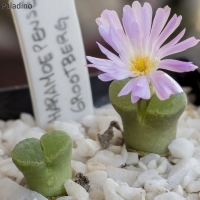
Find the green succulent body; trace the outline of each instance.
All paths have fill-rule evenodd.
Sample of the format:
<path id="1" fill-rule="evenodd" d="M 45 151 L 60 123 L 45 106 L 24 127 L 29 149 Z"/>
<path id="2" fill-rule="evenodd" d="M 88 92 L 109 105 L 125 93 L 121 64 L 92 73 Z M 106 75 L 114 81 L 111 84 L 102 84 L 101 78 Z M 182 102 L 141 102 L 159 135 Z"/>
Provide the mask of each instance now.
<path id="1" fill-rule="evenodd" d="M 35 191 L 47 197 L 58 196 L 66 193 L 64 186 L 65 180 L 72 178 L 71 163 L 72 141 L 70 137 L 64 132 L 60 131 L 52 131 L 43 135 L 40 140 L 35 138 L 29 138 L 22 141 L 18 143 L 15 147 L 12 152 L 12 157 L 13 161 L 18 168 L 23 174 L 30 189 Z"/>
<path id="2" fill-rule="evenodd" d="M 139 153 L 139 155 L 145 155 L 151 153 L 155 153 L 164 156 L 168 155 L 169 151 L 168 146 L 171 142 L 176 136 L 177 127 L 177 123 L 179 118 L 183 112 L 186 106 L 186 97 L 184 93 L 180 93 L 173 95 L 171 95 L 169 99 L 162 101 L 154 94 L 149 100 L 140 99 L 137 103 L 133 104 L 131 100 L 130 94 L 122 97 L 118 97 L 118 94 L 128 81 L 129 79 L 118 81 L 113 81 L 111 85 L 109 90 L 110 100 L 113 106 L 119 114 L 121 116 L 124 128 L 124 138 L 126 146 L 129 151 L 135 151 Z"/>

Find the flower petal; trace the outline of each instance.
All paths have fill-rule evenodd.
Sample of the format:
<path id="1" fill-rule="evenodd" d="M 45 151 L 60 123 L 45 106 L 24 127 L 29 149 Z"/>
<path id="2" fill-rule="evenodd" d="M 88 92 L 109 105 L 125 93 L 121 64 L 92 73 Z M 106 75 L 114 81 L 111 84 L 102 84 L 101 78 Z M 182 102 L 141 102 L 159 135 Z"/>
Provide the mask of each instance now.
<path id="1" fill-rule="evenodd" d="M 178 43 L 183 36 L 184 36 L 186 29 L 184 28 L 175 38 L 168 43 L 161 47 L 158 52 L 158 56 L 164 52 L 171 46 L 173 46 Z"/>
<path id="2" fill-rule="evenodd" d="M 156 50 L 160 48 L 160 47 L 165 41 L 177 28 L 179 26 L 182 19 L 182 18 L 180 15 L 177 19 L 177 17 L 175 14 L 168 23 L 160 35 L 157 42 L 156 48 L 157 48 Z"/>
<path id="3" fill-rule="evenodd" d="M 101 59 L 89 56 L 86 56 L 87 60 L 96 65 L 101 65 L 105 66 L 112 67 L 114 66 L 114 62 L 106 59 Z"/>
<path id="4" fill-rule="evenodd" d="M 159 58 L 162 59 L 162 58 L 167 56 L 173 54 L 180 52 L 181 52 L 196 45 L 199 41 L 200 40 L 198 40 L 194 37 L 190 37 L 192 38 L 189 38 L 173 46 L 168 47 L 168 49 L 166 49 L 166 51 L 159 55 Z"/>
<path id="5" fill-rule="evenodd" d="M 132 91 L 132 95 L 137 96 L 143 99 L 150 99 L 150 91 L 149 84 L 147 78 L 147 76 L 141 76 L 137 78 L 135 78 L 136 80 L 135 79 L 135 84 Z"/>
<path id="6" fill-rule="evenodd" d="M 111 38 L 109 34 L 109 29 L 104 27 L 105 26 L 101 25 L 99 27 L 99 32 L 102 37 L 105 41 L 107 43 L 119 54 L 119 50 L 116 46 L 112 39 Z"/>
<path id="7" fill-rule="evenodd" d="M 102 52 L 103 53 L 111 60 L 115 62 L 119 67 L 125 68 L 126 66 L 119 57 L 114 54 L 101 45 L 102 44 L 97 43 L 99 47 Z"/>
<path id="8" fill-rule="evenodd" d="M 118 70 L 113 73 L 108 74 L 114 79 L 117 80 L 122 80 L 130 77 L 134 77 L 133 73 L 132 75 L 131 72 L 127 70 L 128 71 L 123 70 L 125 71 Z"/>
<path id="9" fill-rule="evenodd" d="M 114 80 L 114 78 L 112 78 L 108 73 L 104 73 L 99 75 L 98 74 L 98 78 L 102 81 L 106 82 Z"/>
<path id="10" fill-rule="evenodd" d="M 149 37 L 151 28 L 152 20 L 152 8 L 150 4 L 146 2 L 145 2 L 143 7 L 142 8 L 142 28 L 144 43 L 145 45 L 148 41 Z"/>
<path id="11" fill-rule="evenodd" d="M 115 13 L 117 12 L 112 10 L 112 11 L 107 10 L 106 13 L 107 19 L 110 25 L 113 26 L 116 31 L 119 30 L 117 29 L 123 30 L 122 26 L 117 13 Z"/>
<path id="12" fill-rule="evenodd" d="M 150 52 L 151 52 L 154 45 L 156 41 L 156 39 L 157 39 L 165 24 L 164 25 L 165 19 L 165 13 L 164 9 L 158 8 L 156 12 L 156 14 L 154 18 L 152 27 L 149 40 L 149 48 L 148 48 Z"/>
<path id="13" fill-rule="evenodd" d="M 114 67 L 103 66 L 91 64 L 86 65 L 89 67 L 92 67 L 107 73 L 112 73 L 116 72 L 116 68 Z"/>
<path id="14" fill-rule="evenodd" d="M 140 27 L 142 24 L 142 9 L 141 5 L 138 1 L 134 1 L 132 4 L 132 9 L 135 16 L 136 21 L 139 26 L 140 31 L 143 29 Z"/>
<path id="15" fill-rule="evenodd" d="M 169 98 L 171 94 L 181 93 L 182 91 L 182 89 L 177 82 L 170 77 L 170 76 L 165 73 L 161 71 L 155 71 L 151 73 L 149 77 L 152 84 L 154 88 L 156 94 L 160 100 L 164 100 Z"/>
<path id="16" fill-rule="evenodd" d="M 199 67 L 195 66 L 192 62 L 184 62 L 176 60 L 170 59 L 164 59 L 166 60 L 161 60 L 158 66 L 158 68 L 164 69 L 176 72 L 186 72 L 193 71 Z"/>
<path id="17" fill-rule="evenodd" d="M 131 91 L 131 99 L 132 103 L 138 102 L 137 101 L 141 98 L 146 99 L 150 99 L 150 93 L 149 84 L 146 76 L 142 76 L 140 77 L 134 78 L 128 81 L 128 82 L 122 89 L 118 95 L 118 97 L 126 95 L 130 93 Z"/>
<path id="18" fill-rule="evenodd" d="M 132 87 L 133 85 L 134 79 L 129 80 L 128 82 L 122 89 L 118 95 L 118 97 L 123 96 L 128 94 L 132 91 Z"/>

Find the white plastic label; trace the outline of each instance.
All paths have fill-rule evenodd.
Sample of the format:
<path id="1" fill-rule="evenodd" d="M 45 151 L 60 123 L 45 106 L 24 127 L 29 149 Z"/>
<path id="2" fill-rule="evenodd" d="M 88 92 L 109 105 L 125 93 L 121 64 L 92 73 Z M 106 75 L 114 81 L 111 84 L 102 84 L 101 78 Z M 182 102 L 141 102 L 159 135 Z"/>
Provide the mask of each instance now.
<path id="1" fill-rule="evenodd" d="M 28 78 L 32 99 L 35 117 L 38 125 L 43 127 L 47 124 L 55 120 L 77 120 L 87 114 L 93 114 L 93 106 L 88 73 L 86 66 L 85 54 L 77 15 L 74 0 L 11 0 L 10 4 L 15 5 L 16 9 L 12 9 L 12 12 L 19 39 Z M 22 5 L 20 9 L 17 9 L 18 4 Z"/>

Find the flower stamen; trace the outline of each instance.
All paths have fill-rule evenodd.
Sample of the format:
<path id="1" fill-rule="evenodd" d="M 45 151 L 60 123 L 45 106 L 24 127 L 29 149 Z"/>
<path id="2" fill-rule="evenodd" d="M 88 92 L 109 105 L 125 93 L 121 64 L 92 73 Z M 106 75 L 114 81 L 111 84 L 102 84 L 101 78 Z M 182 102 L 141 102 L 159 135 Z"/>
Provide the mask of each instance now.
<path id="1" fill-rule="evenodd" d="M 136 73 L 138 75 L 146 75 L 154 68 L 155 68 L 159 61 L 156 59 L 151 59 L 147 56 L 139 56 L 135 57 L 135 58 L 131 60 L 130 70 L 134 73 Z"/>

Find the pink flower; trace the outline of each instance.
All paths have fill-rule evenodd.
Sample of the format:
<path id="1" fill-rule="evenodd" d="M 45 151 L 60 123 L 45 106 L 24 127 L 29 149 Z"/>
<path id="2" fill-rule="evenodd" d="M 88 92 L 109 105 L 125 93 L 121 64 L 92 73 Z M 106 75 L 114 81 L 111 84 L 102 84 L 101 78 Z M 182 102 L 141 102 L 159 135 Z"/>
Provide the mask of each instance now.
<path id="1" fill-rule="evenodd" d="M 100 59 L 88 56 L 86 57 L 92 64 L 87 65 L 90 67 L 94 67 L 104 72 L 104 73 L 98 76 L 102 81 L 121 80 L 127 78 L 131 78 L 129 81 L 120 92 L 118 96 L 122 96 L 131 93 L 131 99 L 132 103 L 137 102 L 140 98 L 145 99 L 150 99 L 151 95 L 149 85 L 151 83 L 157 96 L 162 100 L 169 98 L 171 94 L 180 93 L 182 90 L 178 83 L 165 73 L 161 71 L 156 71 L 159 69 L 164 69 L 177 72 L 186 72 L 194 70 L 198 68 L 190 62 L 186 62 L 170 59 L 162 59 L 167 56 L 183 51 L 196 45 L 200 41 L 192 37 L 187 39 L 179 43 L 178 43 L 185 33 L 185 28 L 172 40 L 164 45 L 163 44 L 166 40 L 177 28 L 180 24 L 182 17 L 175 14 L 167 23 L 171 9 L 167 6 L 163 8 L 158 8 L 152 22 L 152 6 L 148 3 L 144 3 L 143 8 L 138 1 L 134 1 L 131 7 L 127 4 L 123 10 L 122 26 L 120 21 L 116 12 L 107 10 L 103 11 L 101 17 L 96 19 L 96 21 L 99 27 L 99 31 L 104 40 L 116 51 L 119 56 L 115 55 L 100 44 L 97 43 L 101 51 L 106 55 L 108 59 Z"/>

